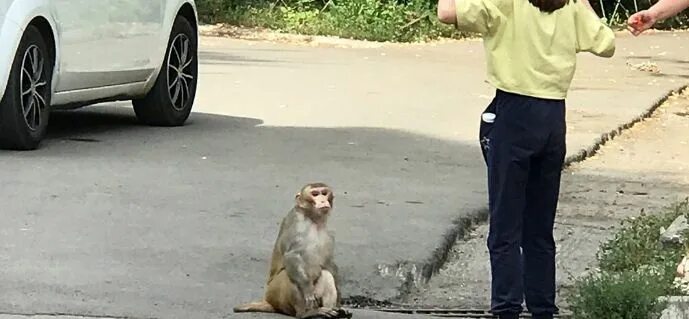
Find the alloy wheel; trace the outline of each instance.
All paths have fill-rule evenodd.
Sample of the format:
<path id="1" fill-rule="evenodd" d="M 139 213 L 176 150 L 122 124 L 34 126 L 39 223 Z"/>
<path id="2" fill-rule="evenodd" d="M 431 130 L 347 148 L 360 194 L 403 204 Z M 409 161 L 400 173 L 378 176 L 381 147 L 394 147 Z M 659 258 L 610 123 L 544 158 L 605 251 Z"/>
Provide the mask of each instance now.
<path id="1" fill-rule="evenodd" d="M 37 45 L 31 45 L 26 50 L 22 59 L 20 80 L 21 96 L 21 105 L 23 113 L 23 117 L 29 129 L 35 131 L 40 127 L 42 119 L 41 115 L 48 106 L 44 98 L 47 88 L 47 81 L 45 78 L 44 65 L 45 61 Z"/>
<path id="2" fill-rule="evenodd" d="M 191 48 L 191 42 L 186 34 L 178 34 L 172 42 L 171 48 L 167 60 L 167 70 L 168 74 L 167 81 L 168 92 L 174 109 L 181 112 L 191 97 L 192 83 L 194 79 L 191 69 L 193 60 L 193 56 Z"/>

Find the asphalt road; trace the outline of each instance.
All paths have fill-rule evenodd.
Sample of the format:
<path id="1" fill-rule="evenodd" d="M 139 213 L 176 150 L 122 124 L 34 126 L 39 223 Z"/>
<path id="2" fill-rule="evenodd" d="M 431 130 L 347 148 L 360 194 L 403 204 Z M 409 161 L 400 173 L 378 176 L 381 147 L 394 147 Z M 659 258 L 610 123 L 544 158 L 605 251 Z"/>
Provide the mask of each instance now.
<path id="1" fill-rule="evenodd" d="M 433 248 L 453 217 L 481 205 L 481 171 L 474 147 L 390 130 L 368 129 L 263 128 L 259 119 L 195 114 L 184 128 L 151 128 L 138 125 L 130 108 L 105 106 L 55 114 L 50 135 L 42 149 L 29 153 L 3 153 L 0 157 L 3 183 L 0 187 L 3 221 L 0 230 L 0 309 L 9 312 L 62 312 L 80 314 L 167 318 L 221 318 L 230 312 L 233 304 L 260 297 L 267 270 L 268 258 L 280 219 L 293 203 L 293 195 L 303 183 L 319 180 L 331 184 L 338 194 L 331 223 L 337 237 L 337 257 L 346 279 L 346 295 L 396 294 L 396 281 L 377 275 L 377 265 L 417 259 Z"/>
<path id="2" fill-rule="evenodd" d="M 0 229 L 0 313 L 56 313 L 143 318 L 224 318 L 235 304 L 260 298 L 278 224 L 292 203 L 294 193 L 306 182 L 325 181 L 338 192 L 331 224 L 337 235 L 337 256 L 344 279 L 344 295 L 384 299 L 396 296 L 405 272 L 417 273 L 452 225 L 452 220 L 485 207 L 485 172 L 475 140 L 479 112 L 488 101 L 491 89 L 483 83 L 480 44 L 472 42 L 446 47 L 413 47 L 409 49 L 360 49 L 310 48 L 209 39 L 203 41 L 198 105 L 187 126 L 176 128 L 152 128 L 139 125 L 127 103 L 112 103 L 53 115 L 49 137 L 38 152 L 0 152 L 0 211 L 3 217 Z M 572 149 L 592 143 L 597 132 L 610 130 L 622 121 L 639 113 L 677 78 L 661 77 L 659 84 L 647 85 L 650 77 L 629 71 L 622 60 L 600 63 L 587 57 L 582 68 L 601 72 L 585 75 L 599 78 L 573 97 Z M 603 94 L 610 107 L 602 110 L 583 102 Z M 607 79 L 618 78 L 627 86 L 610 88 Z M 620 74 L 602 75 L 604 66 Z M 458 54 L 462 63 L 452 64 L 453 54 Z"/>

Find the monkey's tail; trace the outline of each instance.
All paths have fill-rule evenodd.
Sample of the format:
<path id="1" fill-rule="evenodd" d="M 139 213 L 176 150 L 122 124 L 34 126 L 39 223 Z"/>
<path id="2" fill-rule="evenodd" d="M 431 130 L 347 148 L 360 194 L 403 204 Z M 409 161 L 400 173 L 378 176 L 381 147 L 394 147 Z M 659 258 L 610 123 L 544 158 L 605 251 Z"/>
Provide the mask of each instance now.
<path id="1" fill-rule="evenodd" d="M 246 304 L 236 306 L 232 309 L 235 313 L 248 312 L 258 312 L 271 313 L 275 313 L 276 311 L 273 306 L 266 301 L 260 301 L 258 302 L 254 302 Z"/>

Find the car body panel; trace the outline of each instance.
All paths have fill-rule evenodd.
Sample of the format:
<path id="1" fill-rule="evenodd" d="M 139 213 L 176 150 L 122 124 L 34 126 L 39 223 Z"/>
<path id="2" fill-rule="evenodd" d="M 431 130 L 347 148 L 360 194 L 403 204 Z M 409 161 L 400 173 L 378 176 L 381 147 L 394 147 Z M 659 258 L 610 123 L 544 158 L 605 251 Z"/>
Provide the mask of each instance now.
<path id="1" fill-rule="evenodd" d="M 155 59 L 151 49 L 160 45 L 159 36 L 162 31 L 162 12 L 165 0 L 111 0 L 94 5 L 83 3 L 91 0 L 52 0 L 51 11 L 56 21 L 58 36 L 61 40 L 60 50 L 62 57 L 59 62 L 61 72 L 56 88 L 57 92 L 76 90 L 124 84 L 143 81 L 152 70 Z"/>
<path id="2" fill-rule="evenodd" d="M 35 17 L 43 17 L 50 24 L 56 43 L 55 53 L 56 57 L 52 91 L 52 106 L 75 105 L 84 105 L 101 101 L 129 99 L 143 96 L 152 87 L 165 60 L 165 54 L 173 22 L 181 7 L 187 3 L 192 6 L 196 18 L 196 6 L 192 0 L 110 0 L 104 3 L 91 0 L 0 0 L 0 35 L 0 89 L 0 97 L 4 94 L 13 59 L 24 29 Z"/>
<path id="3" fill-rule="evenodd" d="M 187 4 L 192 7 L 194 14 L 194 19 L 193 23 L 198 23 L 198 13 L 195 1 L 181 0 L 168 0 L 166 9 L 164 13 L 164 19 L 163 32 L 160 34 L 159 41 L 165 45 L 158 46 L 156 54 L 160 59 L 144 90 L 148 91 L 153 86 L 158 75 L 166 58 L 165 54 L 167 49 L 167 45 L 170 40 L 169 38 L 171 33 L 175 18 L 183 6 Z M 197 25 L 197 38 L 200 38 L 198 27 Z"/>
<path id="4" fill-rule="evenodd" d="M 0 17 L 0 43 L 4 43 L 0 47 L 0 99 L 3 96 L 6 88 L 14 56 L 20 40 L 23 30 L 14 22 Z"/>
<path id="5" fill-rule="evenodd" d="M 35 17 L 41 16 L 46 17 L 50 15 L 47 4 L 49 0 L 1 0 L 0 8 L 5 10 L 4 17 L 4 21 L 0 21 L 0 43 L 4 43 L 0 48 L 0 96 L 4 95 L 9 75 L 15 54 L 25 28 Z M 54 25 L 50 19 L 47 19 L 54 31 Z"/>
<path id="6" fill-rule="evenodd" d="M 10 1 L 0 1 L 0 25 L 2 25 L 3 20 L 4 22 L 4 17 L 6 16 L 8 9 L 10 5 Z"/>

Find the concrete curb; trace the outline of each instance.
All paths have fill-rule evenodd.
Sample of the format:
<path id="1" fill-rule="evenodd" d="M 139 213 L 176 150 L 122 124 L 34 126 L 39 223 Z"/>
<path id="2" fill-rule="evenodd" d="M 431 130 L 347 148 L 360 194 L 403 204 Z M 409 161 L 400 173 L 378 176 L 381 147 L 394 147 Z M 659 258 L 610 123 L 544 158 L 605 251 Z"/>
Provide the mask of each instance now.
<path id="1" fill-rule="evenodd" d="M 667 303 L 667 307 L 662 313 L 660 319 L 680 319 L 689 318 L 689 296 L 669 296 L 659 298 L 661 302 Z"/>
<path id="2" fill-rule="evenodd" d="M 584 161 L 596 154 L 599 149 L 609 141 L 613 139 L 618 135 L 622 134 L 626 130 L 631 128 L 636 124 L 652 116 L 657 109 L 659 107 L 668 100 L 671 95 L 678 93 L 689 87 L 689 85 L 682 85 L 670 91 L 654 102 L 650 108 L 629 122 L 625 123 L 610 131 L 601 135 L 594 143 L 593 145 L 585 149 L 580 150 L 579 152 L 566 158 L 564 168 L 568 168 L 572 164 Z"/>
<path id="3" fill-rule="evenodd" d="M 441 267 L 447 262 L 450 251 L 457 241 L 464 239 L 475 226 L 488 220 L 489 211 L 486 207 L 466 216 L 462 216 L 455 219 L 452 223 L 453 227 L 451 228 L 444 234 L 439 247 L 435 249 L 432 255 L 422 268 L 422 279 L 424 282 L 428 282 L 434 274 L 437 274 Z"/>
<path id="4" fill-rule="evenodd" d="M 424 284 L 428 282 L 446 263 L 451 249 L 458 241 L 463 239 L 470 232 L 474 230 L 477 225 L 488 222 L 488 211 L 486 207 L 466 216 L 459 217 L 452 222 L 453 227 L 445 233 L 439 246 L 433 252 L 430 258 L 423 264 L 421 278 Z M 590 147 L 581 150 L 575 154 L 567 157 L 563 166 L 563 170 L 576 163 L 581 162 L 595 155 L 602 146 L 638 123 L 652 116 L 655 111 L 672 95 L 680 92 L 688 88 L 689 86 L 685 84 L 669 91 L 664 95 L 658 99 L 644 112 L 630 121 L 622 124 L 610 131 L 601 135 Z M 402 285 L 400 291 L 400 298 L 403 298 L 410 294 L 415 284 L 414 274 L 410 274 Z"/>

